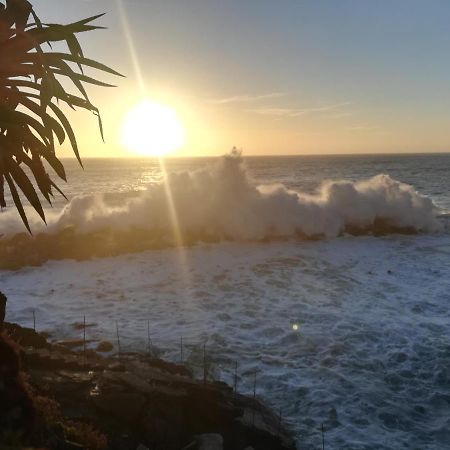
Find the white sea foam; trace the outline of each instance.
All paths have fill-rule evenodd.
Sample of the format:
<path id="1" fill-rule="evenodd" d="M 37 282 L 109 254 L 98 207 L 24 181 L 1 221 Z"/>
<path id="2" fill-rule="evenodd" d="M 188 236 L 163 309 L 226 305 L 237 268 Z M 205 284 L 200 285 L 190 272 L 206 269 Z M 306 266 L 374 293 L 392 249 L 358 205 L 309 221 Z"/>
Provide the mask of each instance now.
<path id="1" fill-rule="evenodd" d="M 355 450 L 403 448 L 444 449 L 450 441 L 448 410 L 450 394 L 450 310 L 450 238 L 449 234 L 371 237 L 341 237 L 314 242 L 298 242 L 295 236 L 334 236 L 359 227 L 370 232 L 378 220 L 392 227 L 409 228 L 421 232 L 438 230 L 433 203 L 409 186 L 383 174 L 362 182 L 326 181 L 315 192 L 311 191 L 323 177 L 361 179 L 385 169 L 397 179 L 408 180 L 448 209 L 448 165 L 445 158 L 431 158 L 433 170 L 421 171 L 428 158 L 404 157 L 380 165 L 378 157 L 345 158 L 251 160 L 258 183 L 253 181 L 237 154 L 207 168 L 170 174 L 166 184 L 155 184 L 141 192 L 125 193 L 144 170 L 130 171 L 134 163 L 112 170 L 105 162 L 92 163 L 96 171 L 86 174 L 85 183 L 74 177 L 77 192 L 85 192 L 61 209 L 48 214 L 50 227 L 45 232 L 57 232 L 71 224 L 81 233 L 110 228 L 121 230 L 143 228 L 148 235 L 170 235 L 172 220 L 166 196 L 170 190 L 183 237 L 194 236 L 236 241 L 287 238 L 284 242 L 202 244 L 182 249 L 164 249 L 87 261 L 51 261 L 40 267 L 24 267 L 14 272 L 0 271 L 0 289 L 9 297 L 7 319 L 31 326 L 35 309 L 38 329 L 50 331 L 55 339 L 78 337 L 75 329 L 67 325 L 86 317 L 97 325 L 89 329 L 89 337 L 115 341 L 115 320 L 119 322 L 122 346 L 128 350 L 144 350 L 147 345 L 147 318 L 150 322 L 153 342 L 164 351 L 164 357 L 179 361 L 179 337 L 185 342 L 185 357 L 195 361 L 195 347 L 204 343 L 215 358 L 221 376 L 231 382 L 236 360 L 239 364 L 239 390 L 252 392 L 254 369 L 258 369 L 257 393 L 277 408 L 281 406 L 284 419 L 296 430 L 301 450 L 321 447 L 320 426 L 324 422 L 327 446 Z M 2 215 L 0 231 L 5 233 L 7 220 L 11 230 L 23 228 L 10 211 Z M 65 247 L 65 233 L 60 239 L 35 240 L 44 250 L 55 241 Z M 21 253 L 34 255 L 22 246 L 27 240 L 17 239 Z M 100 232 L 84 245 L 95 243 L 98 236 L 115 236 Z M 91 195 L 110 188 L 114 194 Z M 269 183 L 283 178 L 287 186 Z"/>
<path id="2" fill-rule="evenodd" d="M 255 185 L 249 178 L 240 155 L 228 155 L 214 165 L 197 171 L 171 174 L 163 184 L 150 187 L 136 198 L 127 200 L 122 206 L 110 207 L 101 195 L 74 198 L 64 209 L 55 224 L 56 228 L 74 225 L 81 231 L 90 231 L 105 227 L 123 227 L 136 226 L 150 230 L 171 230 L 173 219 L 167 195 L 171 197 L 181 234 L 204 236 L 220 239 L 241 240 L 257 240 L 275 237 L 291 237 L 299 234 L 309 237 L 319 235 L 330 237 L 337 236 L 350 227 L 371 229 L 378 219 L 393 227 L 410 227 L 417 231 L 433 231 L 439 227 L 435 219 L 436 210 L 431 200 L 418 194 L 412 187 L 394 180 L 386 175 L 379 175 L 365 181 L 356 182 L 342 181 L 330 181 L 323 183 L 316 195 L 309 195 L 288 189 L 282 185 Z"/>
<path id="3" fill-rule="evenodd" d="M 440 226 L 436 219 L 437 210 L 431 199 L 417 193 L 413 187 L 381 174 L 363 181 L 325 181 L 313 195 L 288 189 L 283 184 L 257 185 L 249 177 L 240 154 L 231 154 L 212 165 L 195 171 L 170 174 L 163 183 L 150 186 L 144 191 L 133 197 L 126 197 L 112 205 L 107 196 L 100 194 L 76 196 L 58 213 L 50 214 L 48 232 L 56 232 L 68 226 L 73 226 L 80 232 L 90 232 L 108 228 L 124 229 L 136 227 L 154 232 L 171 234 L 175 222 L 182 236 L 220 240 L 258 240 L 301 236 L 309 238 L 318 236 L 335 237 L 346 231 L 370 232 L 379 227 L 389 230 L 406 228 L 419 232 L 437 231 Z M 4 216 L 1 227 L 8 232 L 15 229 L 15 223 L 8 223 L 8 216 Z"/>
<path id="4" fill-rule="evenodd" d="M 450 395 L 450 312 L 450 235 L 425 236 L 345 237 L 317 242 L 275 242 L 260 244 L 231 243 L 199 246 L 186 249 L 182 259 L 175 248 L 81 262 L 69 261 L 50 262 L 38 268 L 25 268 L 15 272 L 0 272 L 0 288 L 9 297 L 7 319 L 31 326 L 35 309 L 38 330 L 48 330 L 55 339 L 79 337 L 79 332 L 69 325 L 85 317 L 97 326 L 88 329 L 88 338 L 108 339 L 115 344 L 115 321 L 119 323 L 122 347 L 126 350 L 145 350 L 147 346 L 147 318 L 150 322 L 153 344 L 163 349 L 163 357 L 179 361 L 179 339 L 183 337 L 185 358 L 193 361 L 205 342 L 208 353 L 214 356 L 219 375 L 232 383 L 235 364 L 238 360 L 239 390 L 249 392 L 253 390 L 253 371 L 258 368 L 257 393 L 274 406 L 282 408 L 283 419 L 295 429 L 301 449 L 321 448 L 320 427 L 324 422 L 327 447 L 352 450 L 406 448 L 442 450 L 450 441 L 448 407 Z"/>

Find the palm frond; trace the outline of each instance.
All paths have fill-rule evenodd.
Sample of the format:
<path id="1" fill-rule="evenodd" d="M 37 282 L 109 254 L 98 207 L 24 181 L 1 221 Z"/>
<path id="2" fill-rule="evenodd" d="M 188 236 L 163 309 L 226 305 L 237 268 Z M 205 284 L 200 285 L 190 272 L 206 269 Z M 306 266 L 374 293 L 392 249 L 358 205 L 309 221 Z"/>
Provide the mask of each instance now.
<path id="1" fill-rule="evenodd" d="M 0 3 L 0 208 L 6 207 L 4 185 L 8 185 L 12 199 L 27 229 L 31 232 L 19 190 L 44 221 L 45 216 L 37 189 L 50 204 L 54 189 L 65 197 L 63 193 L 47 173 L 44 161 L 52 168 L 57 177 L 66 181 L 64 166 L 56 155 L 55 139 L 61 145 L 67 138 L 78 161 L 82 164 L 75 133 L 59 102 L 62 102 L 72 109 L 79 108 L 89 111 L 97 117 L 100 133 L 103 139 L 103 128 L 98 108 L 91 103 L 84 84 L 112 87 L 112 85 L 85 74 L 85 67 L 116 76 L 123 76 L 102 63 L 86 58 L 76 34 L 103 28 L 91 23 L 103 15 L 93 16 L 67 25 L 42 23 L 27 0 L 7 0 Z M 77 95 L 68 93 L 61 83 L 62 79 L 68 80 L 78 91 Z M 51 49 L 54 42 L 66 43 L 68 52 L 56 52 Z M 27 166 L 34 178 L 35 184 L 31 182 L 21 165 Z"/>

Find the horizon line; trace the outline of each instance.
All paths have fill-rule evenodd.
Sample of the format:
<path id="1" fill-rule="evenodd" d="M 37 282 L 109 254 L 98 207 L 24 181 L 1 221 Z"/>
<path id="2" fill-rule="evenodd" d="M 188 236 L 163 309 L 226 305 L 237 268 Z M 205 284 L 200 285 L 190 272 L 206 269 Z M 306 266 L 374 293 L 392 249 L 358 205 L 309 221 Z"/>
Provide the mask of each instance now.
<path id="1" fill-rule="evenodd" d="M 292 157 L 309 156 L 313 157 L 332 156 L 385 156 L 390 155 L 394 156 L 423 155 L 427 155 L 450 154 L 450 150 L 446 150 L 444 151 L 437 151 L 425 152 L 421 151 L 393 152 L 379 152 L 347 153 L 318 153 L 274 154 L 241 154 L 245 158 L 279 157 Z M 148 155 L 126 155 L 104 156 L 84 156 L 80 155 L 82 159 L 159 159 L 159 157 Z M 230 153 L 225 151 L 225 153 L 213 155 L 189 155 L 167 156 L 164 157 L 165 160 L 176 159 L 188 159 L 211 158 L 219 158 Z M 70 159 L 77 160 L 76 156 L 63 156 L 59 158 L 67 160 Z"/>

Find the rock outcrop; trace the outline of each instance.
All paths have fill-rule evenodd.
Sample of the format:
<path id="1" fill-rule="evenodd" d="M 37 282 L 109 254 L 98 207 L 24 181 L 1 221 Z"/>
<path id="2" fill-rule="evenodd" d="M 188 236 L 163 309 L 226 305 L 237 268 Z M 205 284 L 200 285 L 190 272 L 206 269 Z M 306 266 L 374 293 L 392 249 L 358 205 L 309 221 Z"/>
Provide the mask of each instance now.
<path id="1" fill-rule="evenodd" d="M 106 436 L 108 449 L 127 450 L 145 449 L 158 450 L 202 449 L 207 450 L 243 450 L 248 448 L 269 450 L 295 449 L 294 441 L 277 416 L 259 400 L 237 394 L 223 382 L 206 382 L 195 380 L 188 369 L 182 365 L 176 365 L 144 354 L 123 354 L 111 357 L 102 357 L 92 350 L 85 352 L 76 352 L 61 345 L 52 344 L 32 330 L 5 323 L 5 332 L 10 332 L 20 344 L 23 362 L 31 383 L 39 393 L 57 401 L 66 420 L 71 420 L 88 424 Z"/>
<path id="2" fill-rule="evenodd" d="M 20 361 L 18 349 L 13 341 L 4 334 L 0 334 L 0 448 L 2 448 L 1 443 L 3 433 L 8 432 L 21 436 L 31 431 L 34 421 L 35 409 L 30 394 L 24 381 L 20 369 Z"/>

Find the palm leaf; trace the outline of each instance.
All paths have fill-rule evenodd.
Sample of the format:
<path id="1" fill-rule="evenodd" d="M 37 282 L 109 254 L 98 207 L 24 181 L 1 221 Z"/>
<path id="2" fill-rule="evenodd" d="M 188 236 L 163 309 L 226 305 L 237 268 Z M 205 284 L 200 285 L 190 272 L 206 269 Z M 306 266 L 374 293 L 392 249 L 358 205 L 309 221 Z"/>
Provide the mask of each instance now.
<path id="1" fill-rule="evenodd" d="M 45 223 L 45 215 L 41 204 L 34 187 L 28 177 L 19 165 L 12 158 L 8 164 L 8 168 L 11 175 L 13 179 L 16 184 L 21 190 L 27 199 Z"/>
<path id="2" fill-rule="evenodd" d="M 84 84 L 108 87 L 113 85 L 85 74 L 85 67 L 116 76 L 123 76 L 116 71 L 101 63 L 86 57 L 76 35 L 104 27 L 91 24 L 103 14 L 93 16 L 67 25 L 42 23 L 27 0 L 6 0 L 6 6 L 0 1 L 0 207 L 6 207 L 4 188 L 5 180 L 14 204 L 27 230 L 32 233 L 22 202 L 19 190 L 44 221 L 45 216 L 38 192 L 51 204 L 52 188 L 66 197 L 45 170 L 44 161 L 51 167 L 58 177 L 66 181 L 64 166 L 56 155 L 55 138 L 60 145 L 67 137 L 77 160 L 82 164 L 74 130 L 58 102 L 62 102 L 72 109 L 79 108 L 92 112 L 97 118 L 100 133 L 103 139 L 103 126 L 98 108 L 90 101 Z M 78 90 L 79 96 L 68 92 L 60 82 L 60 77 L 65 78 Z M 65 43 L 69 52 L 54 52 L 51 47 L 53 42 Z M 27 165 L 34 178 L 34 185 L 22 167 Z M 43 44 L 48 44 L 49 52 L 44 50 Z M 76 64 L 76 71 L 70 66 Z"/>
<path id="3" fill-rule="evenodd" d="M 18 193 L 13 181 L 12 180 L 10 175 L 9 172 L 5 172 L 7 173 L 4 173 L 4 177 L 6 180 L 8 184 L 13 200 L 14 203 L 21 217 L 24 224 L 28 231 L 32 234 L 31 229 L 29 225 L 28 220 L 26 215 Z"/>

